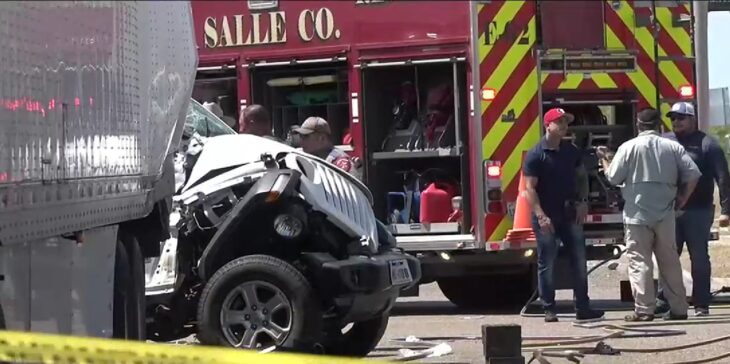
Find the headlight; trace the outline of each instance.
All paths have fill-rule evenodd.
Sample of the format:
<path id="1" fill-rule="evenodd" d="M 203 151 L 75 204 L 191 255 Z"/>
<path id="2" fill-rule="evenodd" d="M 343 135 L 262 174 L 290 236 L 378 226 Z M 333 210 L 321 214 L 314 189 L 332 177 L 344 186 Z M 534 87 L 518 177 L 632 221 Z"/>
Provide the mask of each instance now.
<path id="1" fill-rule="evenodd" d="M 274 228 L 277 234 L 285 238 L 292 239 L 298 237 L 303 231 L 304 224 L 301 220 L 291 215 L 287 214 L 281 214 L 276 217 L 274 221 Z"/>

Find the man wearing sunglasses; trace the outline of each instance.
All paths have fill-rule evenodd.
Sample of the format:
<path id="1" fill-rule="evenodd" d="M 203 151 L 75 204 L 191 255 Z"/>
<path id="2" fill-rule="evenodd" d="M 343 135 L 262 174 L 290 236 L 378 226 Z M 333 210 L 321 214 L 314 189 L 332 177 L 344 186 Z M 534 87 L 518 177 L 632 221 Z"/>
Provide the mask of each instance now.
<path id="1" fill-rule="evenodd" d="M 677 102 L 666 115 L 672 120 L 673 132 L 665 136 L 680 142 L 702 173 L 697 185 L 676 220 L 677 249 L 680 255 L 686 243 L 691 259 L 691 273 L 693 281 L 692 298 L 696 316 L 704 316 L 709 315 L 711 271 L 711 267 L 708 249 L 708 242 L 714 217 L 714 184 L 717 183 L 720 197 L 721 214 L 719 218 L 719 226 L 724 227 L 730 226 L 730 178 L 727 161 L 721 148 L 715 139 L 698 129 L 693 105 L 687 102 Z M 668 310 L 661 283 L 660 285 L 656 313 L 662 313 Z"/>

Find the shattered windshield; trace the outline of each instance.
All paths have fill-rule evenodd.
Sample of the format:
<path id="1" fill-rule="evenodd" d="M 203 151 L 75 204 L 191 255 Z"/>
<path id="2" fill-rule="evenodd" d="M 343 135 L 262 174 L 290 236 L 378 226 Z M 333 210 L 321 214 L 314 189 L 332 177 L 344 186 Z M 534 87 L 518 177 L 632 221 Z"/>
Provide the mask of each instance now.
<path id="1" fill-rule="evenodd" d="M 212 137 L 222 135 L 236 134 L 237 133 L 219 118 L 207 110 L 199 103 L 191 98 L 186 117 L 186 130 L 192 134 L 194 132 L 203 137 Z"/>

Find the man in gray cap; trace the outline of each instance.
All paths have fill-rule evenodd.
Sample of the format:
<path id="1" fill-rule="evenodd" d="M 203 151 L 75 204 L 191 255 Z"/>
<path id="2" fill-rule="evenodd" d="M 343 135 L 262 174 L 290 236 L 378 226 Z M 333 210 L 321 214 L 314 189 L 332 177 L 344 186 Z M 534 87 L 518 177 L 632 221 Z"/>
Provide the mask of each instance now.
<path id="1" fill-rule="evenodd" d="M 353 160 L 349 155 L 335 147 L 332 142 L 331 130 L 327 121 L 321 117 L 313 116 L 308 118 L 299 126 L 294 128 L 293 132 L 299 135 L 300 145 L 303 151 L 321 158 L 333 164 L 339 168 L 349 173 L 354 174 L 356 167 Z"/>
<path id="2" fill-rule="evenodd" d="M 691 272 L 693 283 L 692 299 L 696 316 L 705 316 L 709 314 L 709 306 L 711 299 L 711 267 L 708 246 L 710 231 L 714 218 L 714 184 L 718 185 L 720 200 L 721 214 L 719 218 L 719 225 L 724 228 L 730 224 L 730 177 L 726 158 L 717 140 L 698 129 L 694 106 L 687 102 L 677 102 L 666 115 L 672 120 L 673 132 L 665 136 L 680 143 L 685 149 L 702 174 L 694 191 L 676 219 L 677 248 L 680 255 L 686 243 L 691 259 Z M 668 308 L 664 294 L 664 283 L 660 281 L 656 313 L 666 312 Z"/>
<path id="3" fill-rule="evenodd" d="M 656 130 L 661 121 L 661 115 L 656 109 L 648 108 L 638 112 L 636 125 L 639 135 L 620 146 L 612 160 L 607 157 L 607 148 L 599 148 L 597 153 L 602 159 L 602 165 L 607 178 L 614 185 L 623 185 L 621 189 L 625 203 L 623 213 L 624 217 L 626 246 L 629 259 L 629 277 L 635 301 L 635 312 L 625 317 L 625 321 L 650 321 L 654 319 L 656 299 L 654 287 L 652 255 L 655 255 L 661 277 L 666 283 L 665 294 L 671 307 L 664 319 L 682 320 L 687 318 L 687 305 L 680 261 L 676 249 L 675 222 L 675 209 L 682 209 L 695 187 L 700 175 L 699 169 L 679 143 L 662 137 Z"/>

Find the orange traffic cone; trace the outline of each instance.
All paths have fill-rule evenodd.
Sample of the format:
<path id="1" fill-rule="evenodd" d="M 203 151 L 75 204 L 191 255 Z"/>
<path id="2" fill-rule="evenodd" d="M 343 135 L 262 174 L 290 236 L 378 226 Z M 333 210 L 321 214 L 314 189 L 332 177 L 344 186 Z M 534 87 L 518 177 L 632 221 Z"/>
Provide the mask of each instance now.
<path id="1" fill-rule="evenodd" d="M 520 171 L 520 178 L 518 190 L 518 194 L 516 203 L 513 227 L 507 234 L 507 240 L 512 241 L 518 241 L 535 240 L 534 233 L 532 227 L 531 208 L 527 198 L 526 187 L 526 182 L 523 173 Z"/>
<path id="2" fill-rule="evenodd" d="M 531 214 L 531 207 L 529 202 L 527 198 L 526 183 L 524 176 L 521 172 L 517 198 L 515 210 L 515 215 L 513 227 L 513 230 L 532 229 Z"/>

